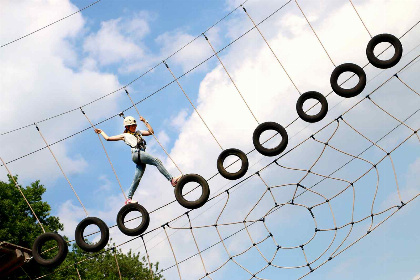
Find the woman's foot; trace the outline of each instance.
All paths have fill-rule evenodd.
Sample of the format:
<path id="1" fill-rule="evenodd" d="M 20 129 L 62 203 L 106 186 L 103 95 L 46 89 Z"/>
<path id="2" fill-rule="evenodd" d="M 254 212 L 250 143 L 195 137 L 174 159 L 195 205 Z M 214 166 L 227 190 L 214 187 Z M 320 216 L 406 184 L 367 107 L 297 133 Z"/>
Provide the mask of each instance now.
<path id="1" fill-rule="evenodd" d="M 173 177 L 171 180 L 171 184 L 174 188 L 175 187 L 179 180 L 182 176 L 183 175 L 181 175 L 177 177 Z"/>
<path id="2" fill-rule="evenodd" d="M 130 203 L 137 203 L 139 202 L 131 199 L 127 199 L 125 203 L 125 205 L 129 204 Z"/>

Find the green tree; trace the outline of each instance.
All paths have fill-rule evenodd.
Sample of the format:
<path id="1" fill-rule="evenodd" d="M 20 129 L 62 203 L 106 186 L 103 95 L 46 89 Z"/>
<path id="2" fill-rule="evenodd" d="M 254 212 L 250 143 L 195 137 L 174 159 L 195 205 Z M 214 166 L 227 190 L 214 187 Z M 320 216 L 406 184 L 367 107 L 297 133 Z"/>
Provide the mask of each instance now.
<path id="1" fill-rule="evenodd" d="M 119 275 L 116 263 L 115 256 L 117 260 L 123 280 L 133 279 L 148 280 L 159 280 L 163 278 L 158 269 L 158 263 L 152 265 L 153 274 L 149 269 L 148 262 L 137 253 L 129 252 L 125 254 L 119 249 L 113 250 L 116 244 L 109 244 L 107 248 L 97 253 L 88 253 L 84 251 L 74 244 L 68 254 L 66 259 L 59 267 L 54 269 L 41 267 L 33 260 L 26 264 L 20 269 L 15 270 L 14 274 L 10 275 L 8 279 L 28 279 L 28 275 L 33 278 L 46 274 L 50 274 L 45 279 L 61 280 L 75 279 L 79 279 L 74 263 L 77 263 L 77 269 L 82 279 L 104 280 L 105 279 L 119 279 Z M 34 241 L 43 232 L 32 212 L 26 203 L 11 177 L 8 176 L 9 182 L 0 181 L 0 241 L 4 241 L 24 247 L 31 248 Z M 27 199 L 47 232 L 56 232 L 64 229 L 58 218 L 50 215 L 51 208 L 49 204 L 41 199 L 46 190 L 44 186 L 38 180 L 25 187 L 21 187 L 21 189 Z M 54 246 L 54 244 L 48 244 L 42 248 L 44 250 Z M 14 178 L 17 183 L 18 179 L 16 175 Z"/>

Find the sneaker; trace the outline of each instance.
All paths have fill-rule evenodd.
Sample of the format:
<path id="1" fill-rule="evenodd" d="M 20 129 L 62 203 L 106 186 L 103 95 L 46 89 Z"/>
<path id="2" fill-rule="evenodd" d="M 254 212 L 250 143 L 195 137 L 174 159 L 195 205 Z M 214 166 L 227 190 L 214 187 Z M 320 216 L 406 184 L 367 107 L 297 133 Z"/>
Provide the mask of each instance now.
<path id="1" fill-rule="evenodd" d="M 139 202 L 131 199 L 127 199 L 125 203 L 125 205 L 129 204 L 130 203 L 137 203 Z"/>
<path id="2" fill-rule="evenodd" d="M 183 175 L 181 175 L 177 177 L 173 177 L 171 180 L 171 184 L 174 188 L 175 187 L 179 180 L 182 176 Z"/>

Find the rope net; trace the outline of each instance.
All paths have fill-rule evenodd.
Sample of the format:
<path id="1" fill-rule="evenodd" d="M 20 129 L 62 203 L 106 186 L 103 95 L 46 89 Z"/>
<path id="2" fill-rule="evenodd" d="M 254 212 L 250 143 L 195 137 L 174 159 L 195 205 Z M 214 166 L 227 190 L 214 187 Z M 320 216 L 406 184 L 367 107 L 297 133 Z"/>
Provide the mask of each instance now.
<path id="1" fill-rule="evenodd" d="M 283 154 L 267 163 L 255 172 L 210 198 L 204 209 L 190 210 L 160 226 L 149 230 L 140 236 L 132 238 L 116 246 L 120 247 L 129 243 L 144 254 L 149 262 L 161 261 L 162 255 L 172 256 L 172 260 L 166 259 L 164 263 L 170 263 L 161 272 L 170 279 L 223 279 L 227 273 L 234 273 L 238 279 L 272 279 L 273 273 L 294 279 L 302 279 L 347 250 L 371 233 L 405 206 L 415 200 L 420 194 L 406 191 L 411 187 L 401 183 L 398 165 L 407 166 L 406 148 L 417 149 L 420 142 L 418 116 L 420 105 L 418 92 L 403 79 L 404 72 L 418 61 L 419 54 L 398 72 L 349 108 L 338 117 L 302 141 L 290 146 Z M 393 106 L 393 102 L 383 102 L 397 98 L 408 108 L 402 112 Z M 373 125 L 366 128 L 366 120 Z M 78 262 L 89 262 L 91 257 Z M 68 269 L 60 266 L 56 271 Z M 385 87 L 393 87 L 398 90 L 390 90 Z M 271 137 L 267 144 L 276 139 Z M 48 275 L 44 275 L 35 279 L 41 279 Z M 154 239 L 160 235 L 162 239 Z"/>

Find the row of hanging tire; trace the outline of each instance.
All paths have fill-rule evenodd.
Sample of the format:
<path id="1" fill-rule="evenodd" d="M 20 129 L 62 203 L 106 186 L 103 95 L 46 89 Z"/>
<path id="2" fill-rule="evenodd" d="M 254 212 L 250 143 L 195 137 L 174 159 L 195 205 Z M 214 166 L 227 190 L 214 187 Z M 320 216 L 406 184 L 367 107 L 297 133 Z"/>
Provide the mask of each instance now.
<path id="1" fill-rule="evenodd" d="M 382 69 L 386 69 L 394 66 L 400 61 L 403 51 L 402 45 L 399 39 L 390 34 L 381 34 L 372 38 L 369 42 L 366 49 L 366 54 L 369 61 L 373 66 Z M 345 98 L 355 97 L 362 92 L 366 85 L 366 74 L 361 66 L 351 63 L 346 63 L 336 67 L 331 75 L 330 82 L 333 91 L 338 95 Z M 288 134 L 284 127 L 275 122 L 266 122 L 257 126 L 253 134 L 253 143 L 256 150 L 264 156 L 277 156 L 285 150 L 288 144 Z M 175 198 L 184 208 L 193 209 L 199 208 L 206 203 L 210 195 L 210 190 L 207 181 L 199 175 L 195 174 L 187 174 L 182 177 L 175 188 Z M 33 245 L 32 253 L 34 258 L 40 265 L 47 266 L 55 266 L 61 264 L 64 260 L 68 252 L 68 247 L 66 242 L 62 236 L 56 233 L 49 232 L 39 235 Z M 109 228 L 101 219 L 94 217 L 87 217 L 78 224 L 75 231 L 75 241 L 80 248 L 88 252 L 97 252 L 104 248 L 108 242 L 109 238 Z M 125 234 L 129 236 L 139 236 L 147 229 L 150 219 L 148 212 L 144 207 L 136 203 L 124 205 L 117 214 L 117 224 L 119 229 Z M 296 105 L 296 109 L 300 118 L 307 122 L 312 123 L 321 121 L 326 115 L 328 111 L 328 104 L 327 100 L 321 93 L 314 91 L 309 91 L 301 95 L 298 99 Z M 245 153 L 238 149 L 232 148 L 223 151 L 219 156 L 217 162 L 217 168 L 220 174 L 225 178 L 231 180 L 235 180 L 240 178 L 246 174 L 249 166 L 248 159 Z M 260 135 L 267 130 L 273 130 L 279 133 L 282 138 L 280 144 L 273 148 L 265 148 L 260 142 Z M 196 182 L 202 187 L 202 194 L 197 200 L 193 201 L 186 200 L 183 195 L 182 191 L 185 185 L 191 182 Z M 377 45 L 384 42 L 389 43 L 394 47 L 395 53 L 389 60 L 380 60 L 374 54 L 374 50 Z M 354 87 L 347 89 L 341 87 L 338 83 L 339 76 L 345 72 L 352 72 L 358 76 L 359 82 Z M 93 224 L 99 227 L 101 234 L 100 240 L 94 244 L 89 244 L 85 241 L 83 233 L 86 227 Z M 53 259 L 44 259 L 41 255 L 41 248 L 49 240 L 55 240 L 58 244 L 58 253 Z M 124 220 L 128 213 L 134 211 L 141 212 L 142 220 L 138 227 L 130 229 L 125 226 Z M 233 155 L 238 157 L 242 162 L 240 170 L 234 173 L 228 172 L 223 165 L 226 158 Z M 308 115 L 303 109 L 303 104 L 309 99 L 314 99 L 321 103 L 321 110 L 315 115 Z"/>

